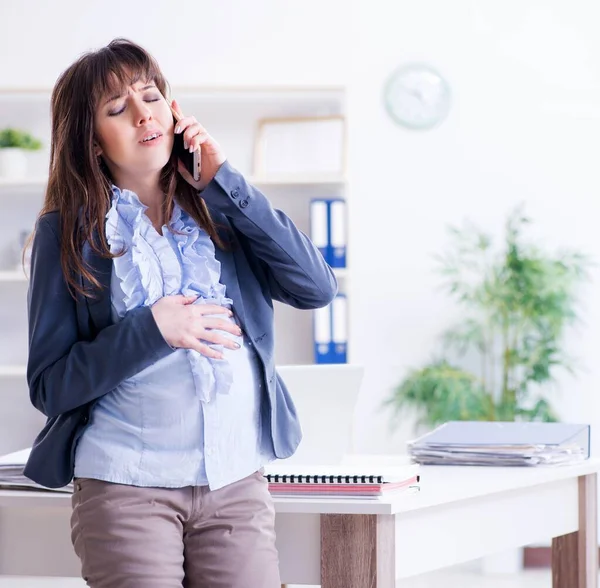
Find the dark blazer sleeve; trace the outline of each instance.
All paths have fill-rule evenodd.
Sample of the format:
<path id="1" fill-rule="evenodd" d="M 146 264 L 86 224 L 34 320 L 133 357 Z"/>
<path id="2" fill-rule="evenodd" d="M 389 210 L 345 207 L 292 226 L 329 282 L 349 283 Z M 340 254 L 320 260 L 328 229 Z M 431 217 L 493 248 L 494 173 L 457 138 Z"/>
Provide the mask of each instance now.
<path id="1" fill-rule="evenodd" d="M 70 294 L 60 266 L 60 241 L 58 235 L 58 213 L 50 213 L 39 218 L 32 248 L 30 282 L 28 292 L 29 347 L 27 375 L 31 401 L 36 408 L 48 417 L 54 417 L 91 402 L 115 388 L 122 382 L 173 351 L 160 332 L 149 307 L 142 307 L 128 313 L 123 320 L 100 331 L 93 341 L 80 340 L 77 319 L 76 302 Z"/>
<path id="2" fill-rule="evenodd" d="M 316 246 L 294 224 L 291 219 L 281 211 L 273 208 L 266 196 L 245 180 L 243 176 L 226 161 L 220 168 L 215 177 L 200 194 L 210 208 L 217 210 L 227 216 L 234 228 L 244 235 L 253 255 L 261 261 L 267 277 L 272 298 L 300 309 L 312 309 L 325 306 L 331 302 L 337 293 L 338 285 L 332 270 L 326 262 Z"/>

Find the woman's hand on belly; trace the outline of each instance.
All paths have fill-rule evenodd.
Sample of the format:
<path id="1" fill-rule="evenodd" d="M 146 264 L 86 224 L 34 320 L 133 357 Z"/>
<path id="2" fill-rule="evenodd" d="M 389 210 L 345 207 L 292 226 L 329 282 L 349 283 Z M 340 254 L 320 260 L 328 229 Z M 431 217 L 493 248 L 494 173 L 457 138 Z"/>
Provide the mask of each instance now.
<path id="1" fill-rule="evenodd" d="M 221 332 L 230 333 L 235 336 L 240 336 L 242 332 L 239 326 L 228 319 L 233 315 L 229 309 L 215 304 L 192 304 L 197 300 L 197 296 L 189 296 L 175 295 L 162 297 L 151 308 L 157 326 L 163 337 L 172 347 L 192 349 L 207 357 L 218 359 L 223 359 L 223 354 L 219 351 L 212 349 L 209 344 L 216 344 L 232 350 L 239 349 L 240 345 Z M 218 318 L 221 314 L 225 318 Z"/>

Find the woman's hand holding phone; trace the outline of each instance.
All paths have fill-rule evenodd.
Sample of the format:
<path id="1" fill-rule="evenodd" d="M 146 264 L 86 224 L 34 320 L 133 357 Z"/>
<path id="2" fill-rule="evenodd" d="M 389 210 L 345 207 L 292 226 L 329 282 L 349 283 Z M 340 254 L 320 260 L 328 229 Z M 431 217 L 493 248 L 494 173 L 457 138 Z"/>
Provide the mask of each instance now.
<path id="1" fill-rule="evenodd" d="M 199 191 L 204 189 L 212 180 L 221 166 L 225 162 L 226 157 L 220 146 L 197 120 L 194 116 L 184 116 L 178 103 L 174 99 L 171 103 L 171 109 L 176 120 L 175 133 L 183 133 L 184 146 L 191 152 L 200 149 L 201 174 L 198 182 L 194 179 L 180 160 L 178 170 L 187 182 Z"/>

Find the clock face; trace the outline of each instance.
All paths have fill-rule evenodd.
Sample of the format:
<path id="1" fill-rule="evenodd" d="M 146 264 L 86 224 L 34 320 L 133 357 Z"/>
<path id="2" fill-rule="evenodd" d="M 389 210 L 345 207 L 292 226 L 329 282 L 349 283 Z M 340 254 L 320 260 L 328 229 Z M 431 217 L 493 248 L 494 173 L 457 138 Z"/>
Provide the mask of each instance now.
<path id="1" fill-rule="evenodd" d="M 429 66 L 420 64 L 412 64 L 401 67 L 393 72 L 387 81 L 384 90 L 384 98 L 386 110 L 393 120 L 399 124 L 411 129 L 422 130 L 433 128 L 444 120 L 449 111 L 451 95 L 449 85 L 439 73 Z"/>

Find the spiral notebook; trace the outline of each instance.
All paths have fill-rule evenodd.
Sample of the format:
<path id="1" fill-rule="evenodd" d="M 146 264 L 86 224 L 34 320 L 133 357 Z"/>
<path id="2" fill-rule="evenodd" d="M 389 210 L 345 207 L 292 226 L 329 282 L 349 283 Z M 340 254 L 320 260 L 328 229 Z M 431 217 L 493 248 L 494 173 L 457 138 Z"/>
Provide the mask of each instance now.
<path id="1" fill-rule="evenodd" d="M 269 483 L 269 490 L 274 494 L 296 496 L 332 496 L 377 497 L 389 492 L 409 489 L 418 487 L 419 479 L 419 464 L 413 464 L 373 468 L 365 467 L 360 468 L 345 466 L 296 466 L 277 463 L 270 467 L 266 467 L 264 474 Z"/>
<path id="2" fill-rule="evenodd" d="M 360 467 L 339 465 L 325 466 L 305 466 L 280 463 L 265 467 L 264 475 L 270 483 L 296 483 L 301 484 L 305 483 L 320 484 L 373 484 L 396 483 L 409 479 L 418 474 L 419 470 L 419 464 L 409 464 L 396 466 Z"/>

